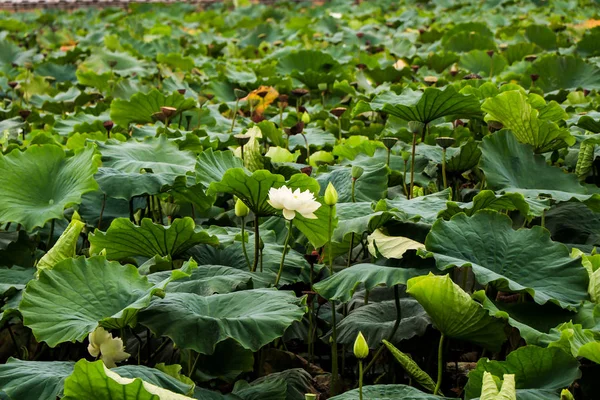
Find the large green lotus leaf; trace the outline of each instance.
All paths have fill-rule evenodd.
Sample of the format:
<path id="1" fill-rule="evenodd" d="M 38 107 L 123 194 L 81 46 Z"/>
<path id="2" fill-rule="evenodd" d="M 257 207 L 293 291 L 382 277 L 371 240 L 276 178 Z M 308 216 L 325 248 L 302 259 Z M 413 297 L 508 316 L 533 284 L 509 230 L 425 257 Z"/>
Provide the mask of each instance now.
<path id="1" fill-rule="evenodd" d="M 587 89 L 589 90 L 600 89 L 600 68 L 587 62 L 582 58 L 575 56 L 561 56 L 554 54 L 548 54 L 536 60 L 528 70 L 526 75 L 536 74 L 540 77 L 535 81 L 535 86 L 541 88 L 545 93 L 561 89 L 566 90 Z"/>
<path id="2" fill-rule="evenodd" d="M 511 211 L 518 210 L 523 216 L 528 217 L 532 213 L 536 215 L 522 195 L 518 193 L 506 193 L 501 195 L 497 194 L 490 190 L 482 190 L 474 197 L 472 201 L 468 203 L 448 202 L 447 209 L 439 214 L 439 217 L 447 220 L 459 213 L 464 213 L 468 216 L 471 216 L 480 210 L 486 209 L 498 211 Z"/>
<path id="3" fill-rule="evenodd" d="M 301 368 L 293 368 L 280 372 L 272 373 L 257 379 L 250 383 L 244 380 L 237 381 L 233 389 L 232 394 L 244 400 L 305 400 L 305 393 L 314 393 L 318 391 L 313 387 L 313 380 L 308 372 Z"/>
<path id="4" fill-rule="evenodd" d="M 545 227 L 550 231 L 553 240 L 567 244 L 567 246 L 572 246 L 577 244 L 595 246 L 600 244 L 600 214 L 592 211 L 584 204 L 576 202 L 561 203 L 546 212 L 546 223 Z"/>
<path id="5" fill-rule="evenodd" d="M 196 107 L 196 100 L 192 98 L 187 98 L 183 95 L 175 92 L 168 96 L 163 94 L 157 90 L 153 90 L 148 93 L 138 93 L 132 96 L 130 100 L 116 99 L 112 101 L 110 109 L 110 116 L 114 123 L 126 127 L 131 123 L 144 124 L 153 122 L 152 115 L 161 111 L 161 107 L 172 107 L 177 109 L 177 114 Z"/>
<path id="6" fill-rule="evenodd" d="M 562 244 L 552 241 L 548 231 L 538 226 L 528 229 L 513 230 L 511 218 L 496 211 L 480 211 L 469 217 L 465 214 L 457 214 L 449 221 L 439 220 L 433 226 L 425 242 L 427 251 L 432 252 L 439 269 L 444 270 L 454 267 L 471 266 L 477 280 L 482 286 L 492 282 L 501 291 L 528 292 L 539 305 L 550 301 L 563 307 L 575 307 L 588 298 L 587 289 L 589 281 L 588 275 L 580 260 L 571 258 L 568 249 Z"/>
<path id="7" fill-rule="evenodd" d="M 319 83 L 333 83 L 339 76 L 340 64 L 333 56 L 323 51 L 317 50 L 299 50 L 301 51 L 292 52 L 277 58 L 277 72 L 283 75 L 288 75 L 298 80 L 312 88 L 316 88 Z"/>
<path id="8" fill-rule="evenodd" d="M 12 358 L 9 358 L 6 364 L 0 364 L 0 390 L 6 393 L 12 399 L 29 400 L 52 399 L 62 396 L 64 380 L 72 373 L 75 363 L 73 362 L 56 361 L 52 362 L 32 361 L 25 361 Z"/>
<path id="9" fill-rule="evenodd" d="M 405 268 L 400 268 L 383 266 L 374 264 L 357 264 L 342 270 L 320 282 L 316 283 L 313 287 L 316 292 L 323 297 L 329 300 L 333 300 L 345 303 L 349 301 L 361 283 L 366 290 L 371 290 L 377 286 L 384 285 L 388 287 L 392 287 L 399 284 L 405 284 L 411 278 L 429 273 L 429 269 Z"/>
<path id="10" fill-rule="evenodd" d="M 576 49 L 577 53 L 585 57 L 591 57 L 600 55 L 600 29 L 594 28 L 587 34 L 582 37 L 577 43 Z"/>
<path id="11" fill-rule="evenodd" d="M 119 376 L 132 379 L 139 378 L 144 381 L 164 389 L 166 389 L 176 393 L 187 395 L 193 391 L 194 385 L 192 381 L 185 382 L 180 379 L 181 375 L 178 376 L 178 368 L 181 369 L 181 366 L 177 365 L 172 365 L 165 367 L 163 363 L 164 371 L 154 368 L 147 367 L 142 365 L 124 365 L 112 369 L 112 371 L 118 374 Z M 175 376 L 165 373 L 169 370 L 174 370 Z"/>
<path id="12" fill-rule="evenodd" d="M 202 354 L 212 354 L 217 344 L 227 339 L 233 339 L 247 349 L 257 351 L 263 346 L 284 334 L 285 330 L 295 321 L 299 321 L 306 312 L 301 300 L 291 292 L 263 289 L 257 289 L 225 294 L 218 294 L 206 297 L 188 293 L 168 293 L 164 299 L 155 301 L 139 315 L 139 321 L 158 335 L 168 335 L 178 347 L 194 350 Z"/>
<path id="13" fill-rule="evenodd" d="M 0 221 L 20 223 L 27 230 L 42 226 L 51 219 L 62 219 L 64 208 L 80 203 L 82 195 L 95 190 L 97 185 L 93 178 L 96 168 L 94 160 L 94 150 L 90 147 L 68 158 L 62 148 L 52 145 L 31 146 L 24 152 L 15 150 L 6 155 L 0 155 L 0 188 Z"/>
<path id="14" fill-rule="evenodd" d="M 169 283 L 165 290 L 169 292 L 178 292 L 191 293 L 203 296 L 209 296 L 216 293 L 223 294 L 252 288 L 253 284 L 253 274 L 249 272 L 226 266 L 218 265 L 202 265 L 201 267 L 194 270 L 189 277 L 183 278 Z M 158 283 L 163 281 L 169 277 L 171 271 L 163 271 L 148 275 L 149 282 Z"/>
<path id="15" fill-rule="evenodd" d="M 494 53 L 491 58 L 485 50 L 473 50 L 460 57 L 459 65 L 463 68 L 472 73 L 479 74 L 488 77 L 494 76 L 499 74 L 508 66 L 508 62 L 502 54 Z"/>
<path id="16" fill-rule="evenodd" d="M 382 111 L 407 121 L 419 121 L 427 124 L 441 117 L 452 116 L 463 118 L 469 118 L 480 114 L 480 105 L 478 100 L 475 96 L 459 94 L 453 86 L 448 86 L 444 89 L 432 88 L 427 88 L 424 92 L 405 89 L 399 96 L 390 91 L 379 95 L 371 102 L 371 107 L 375 110 Z"/>
<path id="17" fill-rule="evenodd" d="M 338 203 L 336 206 L 336 214 L 339 219 L 338 224 L 333 233 L 333 240 L 341 243 L 348 234 L 353 233 L 361 235 L 365 232 L 371 233 L 395 217 L 399 217 L 400 213 L 392 211 L 375 211 L 372 202 L 358 202 L 354 203 Z"/>
<path id="18" fill-rule="evenodd" d="M 73 218 L 67 227 L 53 246 L 39 261 L 37 265 L 38 270 L 45 268 L 51 268 L 59 262 L 76 255 L 77 242 L 81 232 L 85 226 L 85 223 L 78 219 Z"/>
<path id="19" fill-rule="evenodd" d="M 176 178 L 174 183 L 168 188 L 168 192 L 178 204 L 192 204 L 197 210 L 206 211 L 212 207 L 216 199 L 216 195 L 210 195 L 206 194 L 206 187 L 202 184 L 191 184 L 192 178 L 188 176 L 180 176 Z"/>
<path id="20" fill-rule="evenodd" d="M 387 192 L 388 176 L 390 172 L 389 168 L 382 161 L 372 165 L 362 167 L 364 171 L 362 176 L 355 182 L 355 200 L 361 202 L 377 201 L 385 197 Z M 351 184 L 352 180 L 351 168 L 339 166 L 328 167 L 327 172 L 320 173 L 317 178 L 323 195 L 328 184 L 331 182 L 338 192 L 338 202 L 352 202 Z"/>
<path id="21" fill-rule="evenodd" d="M 305 236 L 314 248 L 320 248 L 329 242 L 329 220 L 331 215 L 331 229 L 335 230 L 338 224 L 338 219 L 336 215 L 336 207 L 327 206 L 321 198 L 317 201 L 322 204 L 313 214 L 318 218 L 314 219 L 305 218 L 304 216 L 297 214 L 293 221 L 294 226 Z M 294 176 L 307 176 L 302 174 Z"/>
<path id="22" fill-rule="evenodd" d="M 148 282 L 147 278 L 140 276 L 136 268 L 130 265 L 123 266 L 116 262 L 109 262 L 103 257 L 93 257 L 88 259 L 81 257 L 62 261 L 50 269 L 40 270 L 39 280 L 31 281 L 26 287 L 19 308 L 25 325 L 31 328 L 37 340 L 46 342 L 52 348 L 58 344 L 70 341 L 81 341 L 98 326 L 116 329 L 135 324 L 138 311 L 149 304 L 153 295 L 162 293 L 162 289 L 159 285 L 155 286 Z"/>
<path id="23" fill-rule="evenodd" d="M 133 379 L 120 376 L 115 370 L 109 370 L 102 361 L 89 362 L 83 359 L 75 364 L 73 374 L 65 380 L 64 387 L 65 400 L 79 400 L 84 399 L 113 400 L 180 400 L 189 399 L 191 398 L 157 386 L 138 378 Z"/>
<path id="24" fill-rule="evenodd" d="M 442 332 L 446 337 L 469 341 L 497 352 L 506 339 L 506 334 L 504 330 L 504 322 L 500 319 L 494 318 L 457 285 L 453 283 L 449 275 L 441 276 L 430 275 L 411 278 L 407 283 L 407 293 L 417 299 L 430 316 L 436 328 Z"/>
<path id="25" fill-rule="evenodd" d="M 276 214 L 276 210 L 267 203 L 268 197 L 269 189 L 273 187 L 281 187 L 285 182 L 284 176 L 272 173 L 266 170 L 257 170 L 250 175 L 244 168 L 233 168 L 226 171 L 220 182 L 212 182 L 208 189 L 208 193 L 227 193 L 235 195 L 240 199 L 255 213 L 259 216 L 266 216 Z"/>
<path id="26" fill-rule="evenodd" d="M 500 301 L 493 301 L 487 298 L 483 290 L 474 293 L 472 297 L 482 305 L 492 316 L 505 319 L 510 325 L 518 330 L 522 338 L 529 344 L 541 346 L 545 346 L 559 339 L 560 335 L 555 328 L 566 322 L 572 321 L 587 328 L 596 328 L 598 324 L 597 317 L 594 316 L 594 305 L 588 302 L 576 312 L 563 309 L 556 305 L 548 302 L 544 305 L 539 305 L 533 302 L 517 303 L 507 303 Z"/>
<path id="27" fill-rule="evenodd" d="M 136 58 L 126 53 L 112 52 L 97 48 L 89 58 L 79 65 L 78 72 L 93 72 L 98 75 L 105 74 L 111 71 L 121 76 L 136 75 L 141 77 L 149 75 L 152 71 L 146 62 Z"/>
<path id="28" fill-rule="evenodd" d="M 202 184 L 207 187 L 213 182 L 219 182 L 223 179 L 223 175 L 230 169 L 237 168 L 244 168 L 242 160 L 234 155 L 232 151 L 213 151 L 211 147 L 201 153 L 198 157 L 195 169 L 196 173 L 196 182 Z"/>
<path id="29" fill-rule="evenodd" d="M 536 153 L 542 153 L 558 149 L 575 144 L 575 138 L 571 135 L 567 129 L 562 129 L 555 123 L 549 120 L 542 119 L 539 111 L 533 107 L 528 98 L 521 90 L 509 90 L 501 93 L 494 97 L 486 99 L 480 108 L 487 113 L 485 120 L 491 120 L 498 121 L 502 123 L 504 127 L 510 129 L 518 140 L 523 143 L 530 144 Z"/>
<path id="30" fill-rule="evenodd" d="M 529 41 L 541 47 L 546 50 L 553 50 L 557 48 L 557 36 L 548 26 L 544 25 L 539 25 L 531 24 L 526 29 L 526 36 Z"/>
<path id="31" fill-rule="evenodd" d="M 417 197 L 412 199 L 407 199 L 404 197 L 400 197 L 390 200 L 385 200 L 390 209 L 396 209 L 406 214 L 409 219 L 428 224 L 432 224 L 437 220 L 439 212 L 446 210 L 448 201 L 451 201 L 451 193 L 450 189 L 446 189 L 446 190 L 424 196 Z"/>
<path id="32" fill-rule="evenodd" d="M 477 142 L 470 140 L 459 147 L 457 152 L 447 158 L 446 163 L 446 170 L 449 172 L 464 172 L 476 166 L 481 156 L 481 152 Z"/>
<path id="33" fill-rule="evenodd" d="M 397 400 L 401 399 L 408 400 L 438 400 L 451 399 L 448 398 L 422 392 L 418 389 L 407 385 L 393 384 L 385 385 L 371 385 L 363 386 L 363 398 L 371 400 Z M 330 400 L 359 400 L 359 389 L 354 389 L 330 398 Z"/>
<path id="34" fill-rule="evenodd" d="M 0 295 L 6 296 L 8 291 L 19 290 L 23 290 L 29 281 L 34 278 L 36 270 L 33 268 L 24 268 L 16 266 L 15 267 L 9 268 L 4 267 L 0 268 Z"/>
<path id="35" fill-rule="evenodd" d="M 64 119 L 60 119 L 56 121 L 53 127 L 53 131 L 57 132 L 60 136 L 69 136 L 73 133 L 82 133 L 105 132 L 106 130 L 103 125 L 103 121 L 110 119 L 107 113 L 103 113 L 97 116 L 80 112 L 73 115 L 69 115 Z"/>
<path id="36" fill-rule="evenodd" d="M 161 173 L 139 173 L 125 172 L 112 168 L 108 168 L 100 167 L 94 178 L 98 183 L 103 193 L 110 198 L 128 200 L 135 196 L 148 195 L 154 195 L 160 193 L 172 185 L 175 186 L 173 176 L 169 174 Z"/>
<path id="37" fill-rule="evenodd" d="M 187 254 L 193 257 L 200 265 L 222 265 L 231 267 L 248 272 L 248 265 L 244 256 L 240 242 L 238 241 L 231 244 L 224 243 L 221 247 L 217 248 L 213 246 L 203 245 L 196 246 L 188 251 Z M 282 254 L 283 246 L 273 243 L 269 243 L 265 238 L 265 232 L 261 232 L 261 238 L 263 238 L 265 247 L 262 252 L 262 264 L 259 262 L 258 272 L 253 274 L 253 282 L 255 287 L 259 287 L 268 286 L 273 283 L 278 272 Z M 308 278 L 309 264 L 304 258 L 302 254 L 293 249 L 289 249 L 286 254 L 281 281 L 284 284 L 292 283 L 300 281 L 304 282 L 308 282 Z M 254 246 L 248 243 L 254 243 L 253 235 L 248 238 L 246 248 L 249 259 L 253 261 L 254 253 Z"/>
<path id="38" fill-rule="evenodd" d="M 151 219 L 143 218 L 140 226 L 136 226 L 128 218 L 120 218 L 113 220 L 108 230 L 104 232 L 97 230 L 89 236 L 91 254 L 98 254 L 105 249 L 107 259 L 118 260 L 130 257 L 143 256 L 150 258 L 156 255 L 163 256 L 169 256 L 173 259 L 192 247 L 199 244 L 205 244 L 218 245 L 218 239 L 204 231 L 196 231 L 193 219 L 189 217 L 175 219 L 169 227 L 153 223 Z"/>
<path id="39" fill-rule="evenodd" d="M 528 345 L 512 352 L 507 356 L 506 361 L 495 361 L 484 357 L 479 360 L 476 368 L 469 373 L 469 380 L 465 388 L 465 400 L 477 398 L 481 394 L 483 375 L 486 371 L 499 378 L 506 374 L 515 374 L 516 389 L 536 389 L 543 393 L 549 393 L 544 391 L 552 391 L 557 392 L 563 388 L 570 386 L 581 374 L 577 360 L 569 354 L 560 349 L 554 348 L 545 348 Z M 522 397 L 517 390 L 517 399 L 529 399 L 533 397 Z M 544 398 L 555 398 L 553 397 L 540 397 Z"/>
<path id="40" fill-rule="evenodd" d="M 597 363 L 600 363 L 600 341 L 597 341 L 595 337 L 596 333 L 591 330 L 583 329 L 581 325 L 570 322 L 562 324 L 553 330 L 560 336 L 558 340 L 549 344 L 549 348 L 555 347 L 573 355 L 573 357 L 585 357 Z"/>
<path id="41" fill-rule="evenodd" d="M 388 339 L 395 343 L 417 336 L 423 335 L 431 322 L 423 307 L 415 300 L 411 298 L 401 298 L 400 305 L 401 321 L 393 337 L 390 336 L 396 322 L 397 316 L 395 301 L 373 302 L 354 310 L 337 325 L 337 342 L 352 345 L 356 339 L 359 332 L 363 333 L 370 348 L 377 348 L 383 339 Z"/>
<path id="42" fill-rule="evenodd" d="M 170 176 L 176 176 L 185 175 L 194 171 L 196 162 L 196 158 L 192 152 L 179 150 L 176 144 L 169 142 L 163 135 L 159 138 L 148 138 L 142 142 L 134 141 L 120 142 L 115 140 L 111 140 L 105 143 L 97 143 L 99 149 L 102 155 L 102 162 L 104 167 L 112 168 L 129 173 L 142 173 L 144 170 L 146 173 L 163 174 Z"/>
<path id="43" fill-rule="evenodd" d="M 521 193 L 524 197 L 535 199 L 549 197 L 558 202 L 569 201 L 573 199 L 583 202 L 594 210 L 600 210 L 600 196 L 591 194 L 589 189 L 581 185 L 574 174 L 565 174 L 561 169 L 548 165 L 542 156 L 533 154 L 530 146 L 518 142 L 512 133 L 505 131 L 500 131 L 484 138 L 481 145 L 482 155 L 479 167 L 484 171 L 488 188 L 496 191 Z"/>
<path id="44" fill-rule="evenodd" d="M 214 379 L 219 379 L 232 384 L 241 373 L 253 371 L 254 365 L 254 356 L 253 352 L 244 348 L 237 342 L 233 340 L 225 340 L 217 345 L 213 354 L 200 356 L 197 363 L 198 368 L 194 377 L 203 381 L 210 381 Z"/>

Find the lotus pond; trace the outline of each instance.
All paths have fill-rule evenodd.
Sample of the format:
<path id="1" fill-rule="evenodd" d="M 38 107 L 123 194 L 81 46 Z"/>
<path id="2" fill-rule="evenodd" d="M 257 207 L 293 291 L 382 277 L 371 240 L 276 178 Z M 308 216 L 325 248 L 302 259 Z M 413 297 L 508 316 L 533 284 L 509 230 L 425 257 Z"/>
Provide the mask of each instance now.
<path id="1" fill-rule="evenodd" d="M 590 0 L 514 1 L 333 1 L 321 3 L 281 3 L 276 6 L 227 4 L 209 6 L 140 4 L 120 8 L 0 13 L 0 399 L 163 399 L 242 400 L 465 399 L 500 400 L 597 399 L 600 388 L 600 260 L 595 246 L 600 245 L 600 4 Z"/>

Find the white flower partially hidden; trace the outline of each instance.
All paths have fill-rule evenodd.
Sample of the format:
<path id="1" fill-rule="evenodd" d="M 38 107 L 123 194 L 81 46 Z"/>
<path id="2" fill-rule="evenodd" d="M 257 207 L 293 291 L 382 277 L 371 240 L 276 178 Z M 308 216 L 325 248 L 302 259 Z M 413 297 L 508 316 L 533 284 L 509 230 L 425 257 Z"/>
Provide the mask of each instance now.
<path id="1" fill-rule="evenodd" d="M 283 186 L 277 189 L 273 188 L 269 189 L 269 196 L 268 203 L 274 208 L 283 211 L 283 215 L 287 220 L 291 220 L 296 216 L 296 212 L 309 219 L 317 219 L 317 216 L 313 213 L 322 205 L 316 201 L 313 193 L 308 190 L 301 192 L 299 188 L 292 192 L 292 190 L 285 186 Z"/>
<path id="2" fill-rule="evenodd" d="M 111 333 L 99 326 L 95 331 L 89 334 L 89 339 L 88 352 L 94 357 L 102 356 L 100 358 L 108 368 L 116 367 L 116 362 L 120 362 L 128 358 L 131 355 L 124 351 L 124 346 L 121 338 L 113 338 Z"/>

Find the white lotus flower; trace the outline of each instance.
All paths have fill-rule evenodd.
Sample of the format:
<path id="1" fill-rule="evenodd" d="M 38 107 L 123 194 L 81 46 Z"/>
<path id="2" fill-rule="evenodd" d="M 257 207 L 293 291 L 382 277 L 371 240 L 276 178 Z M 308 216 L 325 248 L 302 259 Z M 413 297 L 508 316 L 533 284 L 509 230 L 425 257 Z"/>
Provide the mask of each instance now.
<path id="1" fill-rule="evenodd" d="M 126 359 L 131 355 L 124 351 L 124 346 L 121 338 L 113 338 L 111 333 L 99 326 L 95 331 L 89 334 L 89 339 L 88 352 L 94 357 L 102 356 L 100 358 L 108 368 L 116 367 L 116 363 Z"/>
<path id="2" fill-rule="evenodd" d="M 317 219 L 317 216 L 313 213 L 322 205 L 316 201 L 313 193 L 308 190 L 301 192 L 299 188 L 292 192 L 292 190 L 285 186 L 283 186 L 277 189 L 272 187 L 269 191 L 269 197 L 268 202 L 274 209 L 283 210 L 283 215 L 287 220 L 291 220 L 296 216 L 296 212 L 309 219 Z"/>

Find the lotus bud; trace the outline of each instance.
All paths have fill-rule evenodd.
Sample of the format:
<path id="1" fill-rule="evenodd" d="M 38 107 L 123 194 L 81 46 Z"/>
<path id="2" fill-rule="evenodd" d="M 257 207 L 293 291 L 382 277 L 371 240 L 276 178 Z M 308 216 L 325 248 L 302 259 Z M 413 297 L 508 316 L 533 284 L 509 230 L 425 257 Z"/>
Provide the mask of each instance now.
<path id="1" fill-rule="evenodd" d="M 398 139 L 393 137 L 385 137 L 381 139 L 381 141 L 388 150 L 389 150 L 394 147 L 394 146 L 397 142 Z"/>
<path id="2" fill-rule="evenodd" d="M 329 88 L 328 87 L 327 83 L 319 83 L 318 85 L 318 89 L 321 91 L 325 91 Z"/>
<path id="3" fill-rule="evenodd" d="M 407 151 L 402 151 L 401 154 L 402 158 L 404 162 L 408 162 L 411 156 L 411 153 Z"/>
<path id="4" fill-rule="evenodd" d="M 425 126 L 426 125 L 419 121 L 410 121 L 408 124 L 408 128 L 410 132 L 416 135 L 421 134 Z"/>
<path id="5" fill-rule="evenodd" d="M 367 343 L 361 331 L 359 333 L 354 343 L 353 351 L 356 358 L 360 359 L 364 359 L 368 356 L 369 352 L 369 348 Z"/>
<path id="6" fill-rule="evenodd" d="M 362 167 L 358 166 L 352 166 L 351 173 L 352 178 L 355 180 L 359 179 L 363 174 L 364 173 L 364 169 Z"/>
<path id="7" fill-rule="evenodd" d="M 302 115 L 301 119 L 304 124 L 308 124 L 311 120 L 310 116 L 307 112 L 303 112 Z"/>
<path id="8" fill-rule="evenodd" d="M 311 265 L 313 265 L 317 263 L 319 258 L 319 255 L 317 251 L 313 251 L 309 254 L 304 255 L 305 260 Z"/>
<path id="9" fill-rule="evenodd" d="M 246 217 L 249 213 L 249 209 L 244 202 L 239 199 L 237 199 L 235 205 L 235 215 L 238 217 Z"/>
<path id="10" fill-rule="evenodd" d="M 338 201 L 338 193 L 335 188 L 331 182 L 330 181 L 326 189 L 324 197 L 325 204 L 329 206 L 334 206 Z"/>
<path id="11" fill-rule="evenodd" d="M 436 144 L 443 148 L 444 149 L 446 149 L 452 146 L 455 142 L 455 138 L 449 137 L 440 137 L 436 138 Z"/>
<path id="12" fill-rule="evenodd" d="M 563 389 L 561 392 L 560 396 L 560 400 L 575 400 L 574 397 L 568 389 Z"/>

